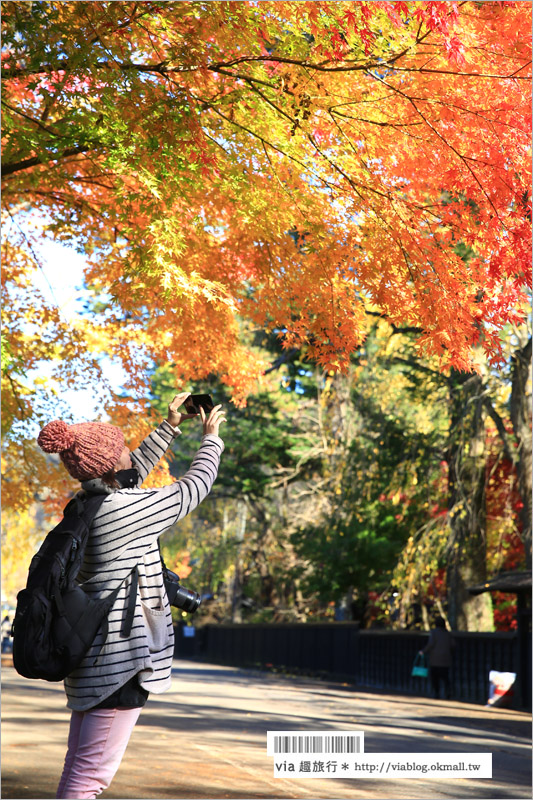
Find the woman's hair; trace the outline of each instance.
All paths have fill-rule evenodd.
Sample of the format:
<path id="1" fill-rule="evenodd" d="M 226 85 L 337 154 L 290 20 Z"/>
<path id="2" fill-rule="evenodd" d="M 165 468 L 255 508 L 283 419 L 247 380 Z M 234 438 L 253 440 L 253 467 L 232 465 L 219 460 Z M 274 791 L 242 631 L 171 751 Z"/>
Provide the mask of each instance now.
<path id="1" fill-rule="evenodd" d="M 116 478 L 116 472 L 112 469 L 100 476 L 99 476 L 102 481 L 107 485 L 114 489 L 119 489 L 120 485 Z"/>
<path id="2" fill-rule="evenodd" d="M 446 624 L 444 618 L 440 616 L 437 616 L 435 620 L 435 627 L 444 629 L 446 628 Z"/>

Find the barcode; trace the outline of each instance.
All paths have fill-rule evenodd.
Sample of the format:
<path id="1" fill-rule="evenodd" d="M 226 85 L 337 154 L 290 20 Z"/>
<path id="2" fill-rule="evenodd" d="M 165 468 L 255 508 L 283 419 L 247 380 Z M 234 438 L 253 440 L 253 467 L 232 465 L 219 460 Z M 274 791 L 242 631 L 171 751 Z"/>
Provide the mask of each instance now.
<path id="1" fill-rule="evenodd" d="M 285 754 L 300 753 L 321 754 L 360 753 L 361 749 L 361 740 L 359 735 L 278 735 L 274 736 L 274 754 Z"/>

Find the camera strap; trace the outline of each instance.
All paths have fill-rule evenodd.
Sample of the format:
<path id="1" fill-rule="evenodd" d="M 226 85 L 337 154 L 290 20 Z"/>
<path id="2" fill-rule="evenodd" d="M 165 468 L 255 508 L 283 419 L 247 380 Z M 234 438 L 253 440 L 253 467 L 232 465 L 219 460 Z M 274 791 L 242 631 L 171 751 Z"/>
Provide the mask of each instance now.
<path id="1" fill-rule="evenodd" d="M 159 554 L 162 566 L 162 572 L 164 580 L 168 579 L 168 569 L 164 560 L 159 540 L 158 539 L 158 544 Z"/>

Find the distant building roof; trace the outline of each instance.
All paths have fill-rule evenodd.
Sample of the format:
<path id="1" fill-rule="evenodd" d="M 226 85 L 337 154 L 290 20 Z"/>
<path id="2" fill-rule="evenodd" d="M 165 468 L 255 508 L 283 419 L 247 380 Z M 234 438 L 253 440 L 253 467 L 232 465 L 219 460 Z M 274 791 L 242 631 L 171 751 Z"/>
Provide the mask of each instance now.
<path id="1" fill-rule="evenodd" d="M 471 594 L 476 595 L 489 591 L 497 591 L 515 593 L 532 589 L 532 575 L 531 571 L 513 571 L 500 573 L 484 583 L 469 587 L 468 590 Z"/>

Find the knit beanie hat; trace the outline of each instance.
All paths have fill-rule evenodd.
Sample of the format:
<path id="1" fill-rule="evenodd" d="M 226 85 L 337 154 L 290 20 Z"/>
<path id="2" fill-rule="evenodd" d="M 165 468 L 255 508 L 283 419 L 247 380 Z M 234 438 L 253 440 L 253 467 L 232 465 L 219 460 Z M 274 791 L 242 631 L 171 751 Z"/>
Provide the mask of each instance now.
<path id="1" fill-rule="evenodd" d="M 118 461 L 125 446 L 123 433 L 119 428 L 106 423 L 92 422 L 73 424 L 68 424 L 63 421 L 56 420 L 47 424 L 40 432 L 37 441 L 42 450 L 48 453 L 59 453 L 60 457 L 71 476 L 81 481 L 102 476 L 114 467 Z"/>

